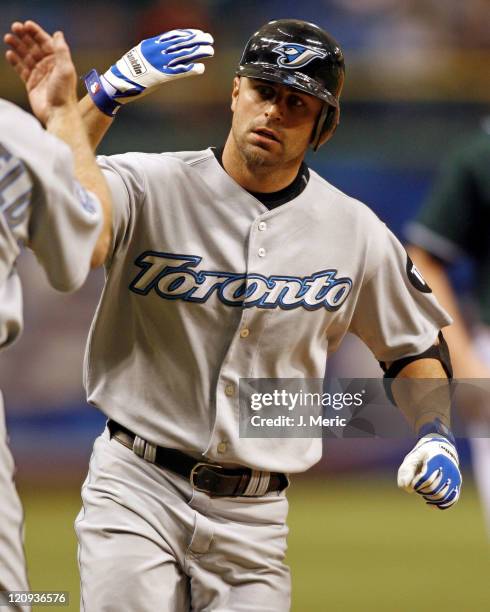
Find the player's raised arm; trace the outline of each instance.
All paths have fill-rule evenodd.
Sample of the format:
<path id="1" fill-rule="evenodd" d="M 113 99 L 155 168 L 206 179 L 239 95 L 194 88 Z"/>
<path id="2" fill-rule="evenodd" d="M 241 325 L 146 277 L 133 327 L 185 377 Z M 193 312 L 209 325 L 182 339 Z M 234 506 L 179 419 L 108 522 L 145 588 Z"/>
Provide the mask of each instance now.
<path id="1" fill-rule="evenodd" d="M 76 90 L 77 76 L 68 47 L 61 32 L 50 35 L 34 22 L 28 21 L 24 23 L 15 22 L 4 39 L 10 48 L 6 54 L 7 61 L 13 66 L 25 84 L 30 104 L 37 118 L 45 124 L 47 130 L 68 144 L 72 150 L 74 161 L 75 176 L 84 188 L 97 196 L 101 203 L 104 214 L 104 223 L 92 256 L 92 266 L 97 267 L 104 262 L 111 239 L 111 200 L 106 182 L 97 165 L 90 146 L 78 105 Z"/>
<path id="2" fill-rule="evenodd" d="M 199 60 L 214 56 L 213 37 L 208 33 L 189 28 L 173 30 L 142 41 L 126 53 L 101 76 L 94 68 L 84 77 L 88 93 L 80 102 L 80 107 L 93 149 L 95 149 L 110 126 L 115 115 L 122 105 L 143 97 L 161 85 L 174 80 L 204 73 L 205 67 Z"/>

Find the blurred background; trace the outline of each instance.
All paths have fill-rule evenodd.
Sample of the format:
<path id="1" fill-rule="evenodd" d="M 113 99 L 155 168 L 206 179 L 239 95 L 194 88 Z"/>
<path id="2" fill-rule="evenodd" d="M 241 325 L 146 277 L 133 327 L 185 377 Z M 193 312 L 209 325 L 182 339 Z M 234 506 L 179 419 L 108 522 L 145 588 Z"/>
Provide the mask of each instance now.
<path id="1" fill-rule="evenodd" d="M 2 3 L 0 22 L 4 33 L 14 20 L 34 19 L 49 31 L 64 30 L 80 75 L 95 67 L 101 72 L 141 39 L 177 27 L 196 27 L 214 34 L 216 54 L 203 77 L 175 83 L 122 111 L 98 152 L 198 150 L 223 143 L 230 125 L 229 97 L 234 70 L 248 37 L 267 20 L 288 17 L 314 21 L 329 31 L 343 47 L 346 59 L 346 82 L 342 100 L 341 123 L 333 139 L 308 160 L 310 165 L 338 188 L 366 203 L 403 239 L 404 228 L 424 201 L 445 152 L 458 147 L 478 130 L 490 108 L 490 0 L 304 0 L 300 3 L 287 0 L 233 2 L 229 0 L 114 0 L 94 1 L 12 0 Z M 395 472 L 412 440 L 328 440 L 323 461 L 308 474 L 297 478 L 291 490 L 291 528 L 289 560 L 293 570 L 294 611 L 409 612 L 431 610 L 478 612 L 490 609 L 488 541 L 469 469 L 471 459 L 465 440 L 460 442 L 465 480 L 463 499 L 450 513 L 431 512 L 417 499 L 408 498 L 396 489 Z M 71 590 L 71 609 L 78 610 L 78 583 L 72 522 L 79 508 L 79 489 L 85 475 L 93 440 L 103 427 L 104 418 L 85 402 L 81 379 L 84 344 L 104 278 L 96 272 L 78 294 L 66 297 L 51 290 L 33 256 L 25 252 L 19 263 L 25 291 L 25 334 L 14 348 L 0 355 L 0 387 L 4 393 L 11 444 L 18 468 L 17 479 L 26 510 L 26 544 L 32 588 Z M 348 376 L 380 376 L 378 364 L 356 338 L 349 338 L 331 361 L 333 374 Z M 26 107 L 26 98 L 20 82 L 2 58 L 0 62 L 1 95 Z M 462 294 L 472 285 L 471 262 L 464 262 L 452 272 Z"/>

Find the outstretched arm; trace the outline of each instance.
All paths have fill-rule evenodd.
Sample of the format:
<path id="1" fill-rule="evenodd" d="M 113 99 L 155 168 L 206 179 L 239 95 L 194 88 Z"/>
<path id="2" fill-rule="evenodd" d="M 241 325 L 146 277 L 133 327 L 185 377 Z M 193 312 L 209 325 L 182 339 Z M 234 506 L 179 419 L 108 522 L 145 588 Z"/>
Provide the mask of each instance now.
<path id="1" fill-rule="evenodd" d="M 33 112 L 44 124 L 49 132 L 66 142 L 73 152 L 75 176 L 84 188 L 96 194 L 101 203 L 104 215 L 103 227 L 92 256 L 92 266 L 97 267 L 105 261 L 111 239 L 112 223 L 112 205 L 107 184 L 96 162 L 92 152 L 77 101 L 76 86 L 77 76 L 68 47 L 61 32 L 57 32 L 51 37 L 36 22 L 28 21 L 24 23 L 15 22 L 4 39 L 10 48 L 6 54 L 7 61 L 12 65 L 24 83 Z"/>
<path id="2" fill-rule="evenodd" d="M 103 74 L 99 75 L 94 68 L 84 77 L 88 95 L 79 103 L 92 147 L 96 148 L 110 126 L 115 115 L 122 106 L 146 95 L 163 84 L 174 80 L 204 73 L 205 65 L 197 60 L 213 56 L 214 52 L 212 45 L 214 41 L 210 34 L 194 29 L 181 29 L 170 31 L 142 41 L 135 47 L 131 49 Z"/>

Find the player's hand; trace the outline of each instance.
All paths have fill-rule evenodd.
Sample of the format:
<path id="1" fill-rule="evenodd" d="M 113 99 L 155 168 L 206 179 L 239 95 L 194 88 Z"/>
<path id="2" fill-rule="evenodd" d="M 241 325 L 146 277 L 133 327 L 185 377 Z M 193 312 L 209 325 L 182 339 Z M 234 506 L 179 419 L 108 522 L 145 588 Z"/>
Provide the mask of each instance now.
<path id="1" fill-rule="evenodd" d="M 9 63 L 17 72 L 24 83 L 33 112 L 42 123 L 47 124 L 52 113 L 61 108 L 77 104 L 76 86 L 77 76 L 68 47 L 61 32 L 57 32 L 52 36 L 47 33 L 36 23 L 31 20 L 24 23 L 14 22 L 11 27 L 11 32 L 5 35 L 4 41 L 10 48 L 6 53 L 6 58 Z"/>
<path id="2" fill-rule="evenodd" d="M 167 81 L 202 74 L 205 69 L 204 65 L 196 60 L 214 56 L 213 37 L 209 34 L 196 29 L 176 29 L 145 40 L 129 51 L 100 77 L 94 69 L 84 78 L 89 95 L 101 111 L 108 115 L 114 115 L 120 105 L 140 98 Z"/>
<path id="3" fill-rule="evenodd" d="M 419 440 L 412 451 L 406 456 L 398 471 L 398 486 L 410 493 L 414 491 L 423 496 L 427 503 L 442 509 L 447 509 L 456 503 L 459 499 L 462 481 L 459 465 L 459 459 L 455 446 L 446 438 L 440 435 L 432 434 L 424 437 Z"/>

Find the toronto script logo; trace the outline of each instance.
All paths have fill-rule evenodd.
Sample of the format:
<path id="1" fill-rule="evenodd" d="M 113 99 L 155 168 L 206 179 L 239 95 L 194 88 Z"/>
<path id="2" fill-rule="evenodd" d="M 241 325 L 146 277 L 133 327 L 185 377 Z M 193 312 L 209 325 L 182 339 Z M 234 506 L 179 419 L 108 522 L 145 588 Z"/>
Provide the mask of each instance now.
<path id="1" fill-rule="evenodd" d="M 170 300 L 182 300 L 190 302 L 204 303 L 215 293 L 221 302 L 229 306 L 291 309 L 300 307 L 310 310 L 325 308 L 330 311 L 337 311 L 346 300 L 352 288 L 352 280 L 346 277 L 336 278 L 337 270 L 333 269 L 322 270 L 305 277 L 283 276 L 265 276 L 258 274 L 242 274 L 194 269 L 201 263 L 203 257 L 188 255 L 181 255 L 152 251 L 145 251 L 134 262 L 142 269 L 130 284 L 130 290 L 140 295 L 147 295 L 152 291 L 162 298 Z"/>

